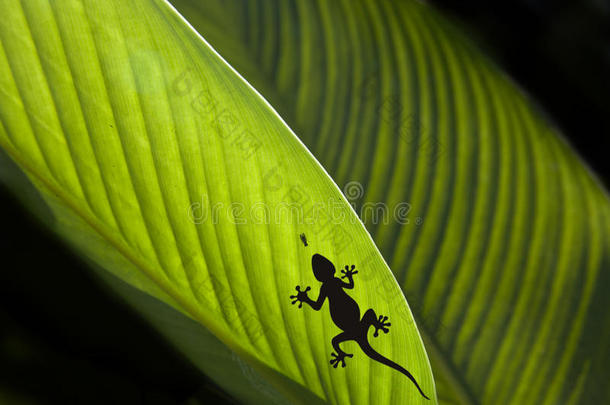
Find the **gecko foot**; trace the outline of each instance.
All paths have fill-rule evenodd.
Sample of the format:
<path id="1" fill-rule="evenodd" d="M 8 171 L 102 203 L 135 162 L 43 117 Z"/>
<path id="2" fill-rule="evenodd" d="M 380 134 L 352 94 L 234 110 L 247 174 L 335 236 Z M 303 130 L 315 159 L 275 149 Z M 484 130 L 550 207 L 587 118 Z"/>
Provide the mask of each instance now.
<path id="1" fill-rule="evenodd" d="M 390 327 L 392 323 L 386 322 L 389 318 L 386 316 L 380 315 L 378 319 L 373 325 L 375 328 L 374 337 L 378 337 L 378 333 L 380 329 L 384 331 L 383 332 L 387 334 L 389 331 L 388 327 Z"/>
<path id="2" fill-rule="evenodd" d="M 308 285 L 305 290 L 301 290 L 299 285 L 295 287 L 297 294 L 295 295 L 291 295 L 289 299 L 293 300 L 292 303 L 293 305 L 297 303 L 298 301 L 298 308 L 302 308 L 302 304 L 308 300 L 308 297 L 307 292 L 311 289 Z"/>
<path id="3" fill-rule="evenodd" d="M 346 278 L 346 277 L 351 279 L 353 276 L 359 272 L 356 270 L 355 269 L 355 265 L 351 265 L 351 269 L 350 267 L 346 265 L 344 269 L 342 270 L 341 271 L 343 275 L 341 278 L 343 279 Z"/>
<path id="4" fill-rule="evenodd" d="M 331 355 L 334 358 L 330 360 L 330 364 L 336 369 L 340 362 L 342 366 L 342 367 L 346 367 L 345 361 L 345 357 L 353 357 L 353 354 L 341 353 L 337 354 L 333 352 Z"/>

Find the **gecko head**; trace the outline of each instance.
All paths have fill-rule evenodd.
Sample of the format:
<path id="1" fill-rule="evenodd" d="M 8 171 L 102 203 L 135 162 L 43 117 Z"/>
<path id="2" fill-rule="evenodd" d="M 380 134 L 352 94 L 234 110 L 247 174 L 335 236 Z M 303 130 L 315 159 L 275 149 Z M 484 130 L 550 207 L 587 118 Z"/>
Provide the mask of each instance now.
<path id="1" fill-rule="evenodd" d="M 314 254 L 312 257 L 312 267 L 314 275 L 317 280 L 321 282 L 327 281 L 332 279 L 336 270 L 332 262 L 325 257 L 319 254 Z"/>

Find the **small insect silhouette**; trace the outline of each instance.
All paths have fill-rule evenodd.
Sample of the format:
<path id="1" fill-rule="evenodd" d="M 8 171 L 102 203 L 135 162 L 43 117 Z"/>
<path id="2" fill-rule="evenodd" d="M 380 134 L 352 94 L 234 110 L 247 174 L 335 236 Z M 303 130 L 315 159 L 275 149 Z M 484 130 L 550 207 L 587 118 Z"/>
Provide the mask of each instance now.
<path id="1" fill-rule="evenodd" d="M 305 247 L 309 246 L 308 245 L 306 235 L 303 233 L 301 233 L 300 236 L 300 238 Z"/>

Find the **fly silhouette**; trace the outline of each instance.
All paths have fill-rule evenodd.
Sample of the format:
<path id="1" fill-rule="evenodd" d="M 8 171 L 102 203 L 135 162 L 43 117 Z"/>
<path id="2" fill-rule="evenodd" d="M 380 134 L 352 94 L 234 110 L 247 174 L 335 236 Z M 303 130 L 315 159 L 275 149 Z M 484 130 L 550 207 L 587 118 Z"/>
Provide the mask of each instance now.
<path id="1" fill-rule="evenodd" d="M 341 279 L 335 276 L 336 269 L 331 261 L 319 254 L 313 254 L 312 259 L 312 268 L 315 278 L 322 283 L 317 300 L 314 301 L 308 297 L 309 285 L 305 290 L 301 290 L 300 286 L 296 286 L 297 295 L 291 295 L 292 304 L 298 303 L 300 309 L 303 303 L 309 304 L 314 310 L 319 311 L 327 298 L 329 299 L 330 314 L 334 324 L 343 331 L 332 339 L 332 345 L 336 353 L 332 353 L 330 363 L 335 369 L 340 364 L 345 367 L 345 358 L 354 356 L 345 352 L 340 348 L 339 344 L 346 341 L 352 340 L 356 341 L 362 350 L 367 356 L 376 361 L 399 371 L 411 380 L 424 398 L 428 399 L 411 373 L 401 366 L 375 351 L 370 345 L 367 338 L 368 331 L 371 326 L 375 327 L 374 337 L 378 336 L 380 330 L 387 334 L 391 325 L 388 321 L 388 317 L 380 315 L 378 317 L 373 309 L 368 309 L 361 318 L 358 304 L 343 289 L 354 289 L 353 276 L 358 273 L 354 265 L 345 267 L 342 271 Z M 347 282 L 341 280 L 347 278 Z"/>

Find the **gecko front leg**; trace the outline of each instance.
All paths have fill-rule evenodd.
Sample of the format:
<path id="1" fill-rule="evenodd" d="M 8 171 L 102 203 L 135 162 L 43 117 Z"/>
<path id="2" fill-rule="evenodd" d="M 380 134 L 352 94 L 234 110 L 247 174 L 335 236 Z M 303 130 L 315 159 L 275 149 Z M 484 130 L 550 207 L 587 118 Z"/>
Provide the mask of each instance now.
<path id="1" fill-rule="evenodd" d="M 349 282 L 343 282 L 343 287 L 349 289 L 355 288 L 354 287 L 354 283 L 353 276 L 359 272 L 355 269 L 355 265 L 350 266 L 352 267 L 346 265 L 344 269 L 341 270 L 342 274 L 341 279 L 343 279 L 347 278 Z"/>
<path id="2" fill-rule="evenodd" d="M 311 288 L 308 286 L 303 292 L 300 288 L 300 286 L 296 286 L 297 295 L 289 296 L 293 300 L 292 303 L 293 304 L 299 303 L 299 308 L 301 308 L 303 303 L 309 304 L 314 310 L 318 311 L 322 306 L 326 298 L 326 296 L 324 288 L 321 288 L 318 298 L 315 302 L 308 297 L 307 293 Z"/>
<path id="3" fill-rule="evenodd" d="M 307 292 L 311 289 L 308 285 L 304 291 L 301 291 L 300 286 L 296 286 L 297 295 L 292 295 L 289 297 L 293 300 L 292 303 L 293 305 L 297 303 L 297 301 L 299 305 L 298 308 L 302 308 L 303 301 L 304 302 L 308 302 L 308 303 L 312 300 L 308 297 Z"/>
<path id="4" fill-rule="evenodd" d="M 343 279 L 347 277 L 350 281 L 351 280 L 353 279 L 353 275 L 357 274 L 358 272 L 359 271 L 355 270 L 355 265 L 351 265 L 351 269 L 350 266 L 346 265 L 344 269 L 342 270 L 341 271 L 343 275 L 341 278 Z"/>

